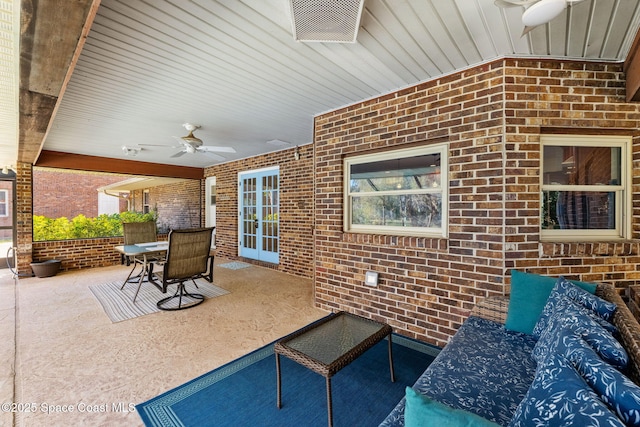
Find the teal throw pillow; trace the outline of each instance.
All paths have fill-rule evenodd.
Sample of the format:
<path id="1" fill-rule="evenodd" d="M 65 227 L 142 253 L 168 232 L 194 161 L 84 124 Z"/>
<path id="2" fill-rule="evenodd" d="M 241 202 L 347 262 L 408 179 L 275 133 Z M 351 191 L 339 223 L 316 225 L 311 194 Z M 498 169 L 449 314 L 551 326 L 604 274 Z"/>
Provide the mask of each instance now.
<path id="1" fill-rule="evenodd" d="M 550 294 L 558 279 L 553 277 L 523 272 L 516 270 L 511 270 L 511 291 L 510 298 L 505 325 L 506 329 L 531 335 Z M 594 293 L 597 285 L 593 283 L 574 281 L 570 281 L 592 294 Z"/>
<path id="2" fill-rule="evenodd" d="M 405 427 L 497 427 L 499 425 L 475 414 L 459 409 L 455 409 L 434 400 L 417 392 L 412 387 L 406 387 L 405 418 Z"/>

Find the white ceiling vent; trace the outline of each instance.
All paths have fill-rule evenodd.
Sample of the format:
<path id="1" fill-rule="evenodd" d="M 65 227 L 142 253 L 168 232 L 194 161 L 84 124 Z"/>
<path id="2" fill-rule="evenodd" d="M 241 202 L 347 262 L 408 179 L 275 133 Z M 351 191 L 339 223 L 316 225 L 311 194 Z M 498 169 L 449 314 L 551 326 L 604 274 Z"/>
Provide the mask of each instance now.
<path id="1" fill-rule="evenodd" d="M 296 41 L 307 42 L 324 42 L 355 43 L 360 23 L 364 0 L 291 0 L 293 34 Z"/>

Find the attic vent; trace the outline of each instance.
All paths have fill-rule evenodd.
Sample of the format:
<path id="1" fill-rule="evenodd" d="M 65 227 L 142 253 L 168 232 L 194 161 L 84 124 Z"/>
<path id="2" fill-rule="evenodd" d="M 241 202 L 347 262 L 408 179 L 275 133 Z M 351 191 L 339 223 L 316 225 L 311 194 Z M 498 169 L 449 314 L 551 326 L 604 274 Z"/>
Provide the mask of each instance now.
<path id="1" fill-rule="evenodd" d="M 355 43 L 360 23 L 364 0 L 291 0 L 293 34 L 295 40 L 305 42 L 332 42 Z"/>

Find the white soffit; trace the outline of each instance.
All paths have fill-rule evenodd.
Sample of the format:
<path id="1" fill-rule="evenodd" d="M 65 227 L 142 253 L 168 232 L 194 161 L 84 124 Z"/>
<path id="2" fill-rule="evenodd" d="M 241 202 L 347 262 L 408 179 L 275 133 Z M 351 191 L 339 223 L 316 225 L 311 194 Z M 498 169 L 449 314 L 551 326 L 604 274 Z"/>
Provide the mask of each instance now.
<path id="1" fill-rule="evenodd" d="M 0 0 L 0 167 L 15 165 L 17 158 L 18 136 L 18 99 L 19 77 L 19 18 L 20 2 L 16 0 Z"/>
<path id="2" fill-rule="evenodd" d="M 107 193 L 112 192 L 127 192 L 149 188 L 164 185 L 173 184 L 185 181 L 185 179 L 162 177 L 136 177 L 98 188 L 98 192 L 102 192 Z"/>

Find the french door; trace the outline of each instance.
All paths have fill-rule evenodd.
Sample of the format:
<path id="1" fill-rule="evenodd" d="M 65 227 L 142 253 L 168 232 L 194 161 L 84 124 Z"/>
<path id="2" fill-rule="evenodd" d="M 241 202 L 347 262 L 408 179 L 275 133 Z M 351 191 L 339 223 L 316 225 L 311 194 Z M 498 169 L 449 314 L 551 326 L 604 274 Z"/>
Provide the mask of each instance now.
<path id="1" fill-rule="evenodd" d="M 272 263 L 279 263 L 279 168 L 271 168 L 262 170 L 239 173 L 239 237 L 239 256 Z"/>

